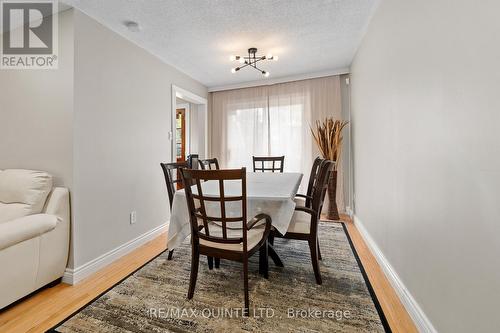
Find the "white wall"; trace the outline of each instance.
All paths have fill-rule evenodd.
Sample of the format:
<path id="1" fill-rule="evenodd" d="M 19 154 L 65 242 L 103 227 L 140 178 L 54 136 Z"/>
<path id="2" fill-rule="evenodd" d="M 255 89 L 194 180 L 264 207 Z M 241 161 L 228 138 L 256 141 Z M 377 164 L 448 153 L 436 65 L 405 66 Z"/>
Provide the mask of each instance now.
<path id="1" fill-rule="evenodd" d="M 205 156 L 205 137 L 206 139 L 205 131 L 206 115 L 207 111 L 203 104 L 191 104 L 190 114 L 191 138 L 190 137 L 191 142 L 190 145 L 191 153 L 198 154 L 200 159 L 208 158 L 208 156 Z"/>
<path id="2" fill-rule="evenodd" d="M 72 128 L 73 106 L 73 23 L 71 10 L 59 14 L 59 68 L 55 70 L 0 70 L 0 169 L 13 168 L 18 168 L 42 170 L 50 172 L 54 177 L 55 185 L 71 187 L 72 181 Z"/>
<path id="3" fill-rule="evenodd" d="M 356 214 L 436 329 L 441 332 L 496 332 L 500 326 L 500 268 L 499 264 L 500 244 L 500 42 L 500 2 L 496 0 L 472 1 L 445 1 L 383 0 L 374 17 L 352 65 L 352 103 L 355 176 Z"/>
<path id="4" fill-rule="evenodd" d="M 69 10 L 59 14 L 59 70 L 0 70 L 0 168 L 24 168 L 46 170 L 55 176 L 56 184 L 70 188 L 72 199 L 72 251 L 68 268 L 77 268 L 121 245 L 165 223 L 169 217 L 168 201 L 160 162 L 170 161 L 171 144 L 167 137 L 171 127 L 171 89 L 172 83 L 206 98 L 207 88 L 76 10 Z M 130 226 L 129 217 L 130 211 L 137 211 L 137 223 Z"/>
<path id="5" fill-rule="evenodd" d="M 171 127 L 171 84 L 176 85 L 206 98 L 207 92 L 205 87 L 80 12 L 75 11 L 75 105 L 74 128 L 74 191 L 73 202 L 75 231 L 75 266 L 77 267 L 166 222 L 169 216 L 168 201 L 160 162 L 170 161 L 171 144 L 167 137 Z M 129 213 L 137 210 L 137 224 L 129 225 Z"/>

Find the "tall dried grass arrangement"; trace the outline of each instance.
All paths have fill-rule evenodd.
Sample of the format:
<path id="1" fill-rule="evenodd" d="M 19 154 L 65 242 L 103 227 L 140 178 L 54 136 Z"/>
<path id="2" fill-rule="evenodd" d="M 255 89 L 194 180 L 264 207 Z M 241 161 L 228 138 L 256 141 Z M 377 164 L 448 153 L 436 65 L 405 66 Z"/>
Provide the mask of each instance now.
<path id="1" fill-rule="evenodd" d="M 331 160 L 335 162 L 335 171 L 340 160 L 343 139 L 342 134 L 342 129 L 349 123 L 346 121 L 335 120 L 331 116 L 322 121 L 316 121 L 315 128 L 311 127 L 311 132 L 323 158 Z"/>

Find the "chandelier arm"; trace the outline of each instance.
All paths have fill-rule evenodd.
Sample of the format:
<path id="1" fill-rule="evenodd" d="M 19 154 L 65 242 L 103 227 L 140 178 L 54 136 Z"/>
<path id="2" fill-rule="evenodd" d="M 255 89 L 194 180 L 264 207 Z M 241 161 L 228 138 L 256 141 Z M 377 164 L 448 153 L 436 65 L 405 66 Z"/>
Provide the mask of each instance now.
<path id="1" fill-rule="evenodd" d="M 239 70 L 240 69 L 244 68 L 250 65 L 247 63 L 241 66 L 239 66 Z"/>
<path id="2" fill-rule="evenodd" d="M 262 73 L 264 71 L 256 66 L 253 67 L 253 68 Z"/>

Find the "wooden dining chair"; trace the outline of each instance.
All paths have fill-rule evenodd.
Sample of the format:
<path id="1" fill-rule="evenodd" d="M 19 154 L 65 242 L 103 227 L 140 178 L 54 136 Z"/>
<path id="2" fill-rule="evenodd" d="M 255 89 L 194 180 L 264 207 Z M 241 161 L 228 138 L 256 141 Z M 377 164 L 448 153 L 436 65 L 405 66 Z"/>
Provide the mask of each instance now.
<path id="1" fill-rule="evenodd" d="M 185 188 L 188 206 L 190 214 L 192 249 L 191 271 L 188 295 L 188 299 L 193 298 L 197 277 L 200 255 L 205 255 L 220 259 L 227 259 L 243 263 L 244 295 L 245 314 L 249 314 L 248 259 L 259 249 L 259 273 L 268 278 L 268 246 L 267 242 L 271 227 L 271 217 L 265 214 L 260 214 L 255 217 L 247 223 L 246 168 L 228 170 L 198 170 L 182 169 L 181 173 L 185 182 L 192 182 L 196 187 L 196 194 L 190 186 Z M 226 195 L 224 183 L 225 180 L 239 180 L 241 184 L 241 194 L 235 195 Z M 204 195 L 203 186 L 205 180 L 218 182 L 219 196 Z M 240 209 L 237 213 L 231 210 L 231 214 L 227 214 L 227 205 L 235 205 Z M 217 213 L 212 213 L 212 210 L 217 210 Z"/>
<path id="2" fill-rule="evenodd" d="M 256 172 L 266 172 L 266 171 L 283 173 L 284 167 L 284 160 L 285 156 L 267 157 L 259 157 L 253 156 L 253 171 Z"/>
<path id="3" fill-rule="evenodd" d="M 296 194 L 295 203 L 302 206 L 309 207 L 310 207 L 312 198 L 312 191 L 316 180 L 317 180 L 319 168 L 320 165 L 324 159 L 317 156 L 313 162 L 313 163 L 309 177 L 308 185 L 306 194 Z"/>
<path id="4" fill-rule="evenodd" d="M 176 189 L 182 188 L 182 179 L 180 175 L 180 168 L 188 168 L 189 166 L 188 162 L 166 163 L 160 163 L 162 169 L 164 174 L 167 189 L 169 200 L 170 209 L 172 209 L 173 201 Z M 168 254 L 168 260 L 171 260 L 173 255 L 174 250 L 170 250 Z"/>
<path id="5" fill-rule="evenodd" d="M 217 158 L 213 158 L 209 159 L 202 159 L 198 160 L 200 167 L 203 170 L 219 170 L 219 164 Z"/>
<path id="6" fill-rule="evenodd" d="M 282 235 L 273 229 L 270 239 L 271 244 L 274 237 L 308 241 L 311 255 L 312 264 L 317 284 L 322 284 L 322 280 L 319 268 L 319 254 L 318 227 L 321 212 L 325 195 L 327 190 L 328 182 L 330 175 L 333 170 L 334 162 L 327 160 L 323 160 L 320 164 L 317 178 L 313 186 L 311 198 L 311 203 L 310 207 L 296 206 L 295 211 L 290 224 L 286 233 Z"/>

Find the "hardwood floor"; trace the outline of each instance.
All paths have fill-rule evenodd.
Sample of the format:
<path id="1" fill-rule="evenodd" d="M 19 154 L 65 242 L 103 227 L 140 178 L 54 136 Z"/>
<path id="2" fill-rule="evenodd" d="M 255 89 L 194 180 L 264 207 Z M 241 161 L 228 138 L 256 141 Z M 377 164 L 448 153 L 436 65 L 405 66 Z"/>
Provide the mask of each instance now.
<path id="1" fill-rule="evenodd" d="M 163 234 L 150 242 L 119 259 L 114 263 L 75 285 L 60 284 L 54 287 L 46 289 L 30 297 L 16 305 L 0 313 L 0 332 L 44 332 L 60 322 L 84 305 L 108 289 L 151 259 L 166 249 L 166 234 Z M 361 236 L 348 217 L 343 216 L 349 233 L 371 283 L 391 328 L 393 332 L 413 333 L 417 331 L 411 319 L 373 256 L 368 249 Z"/>
<path id="2" fill-rule="evenodd" d="M 395 291 L 383 272 L 376 259 L 370 251 L 356 227 L 349 217 L 344 215 L 340 217 L 345 223 L 349 234 L 371 284 L 393 333 L 419 333 L 411 318 L 401 302 Z"/>
<path id="3" fill-rule="evenodd" d="M 5 311 L 0 313 L 0 332 L 44 332 L 54 326 L 100 294 L 108 289 L 151 259 L 166 249 L 166 233 L 119 259 L 112 264 L 77 284 L 73 286 L 62 284 L 46 289 Z"/>

